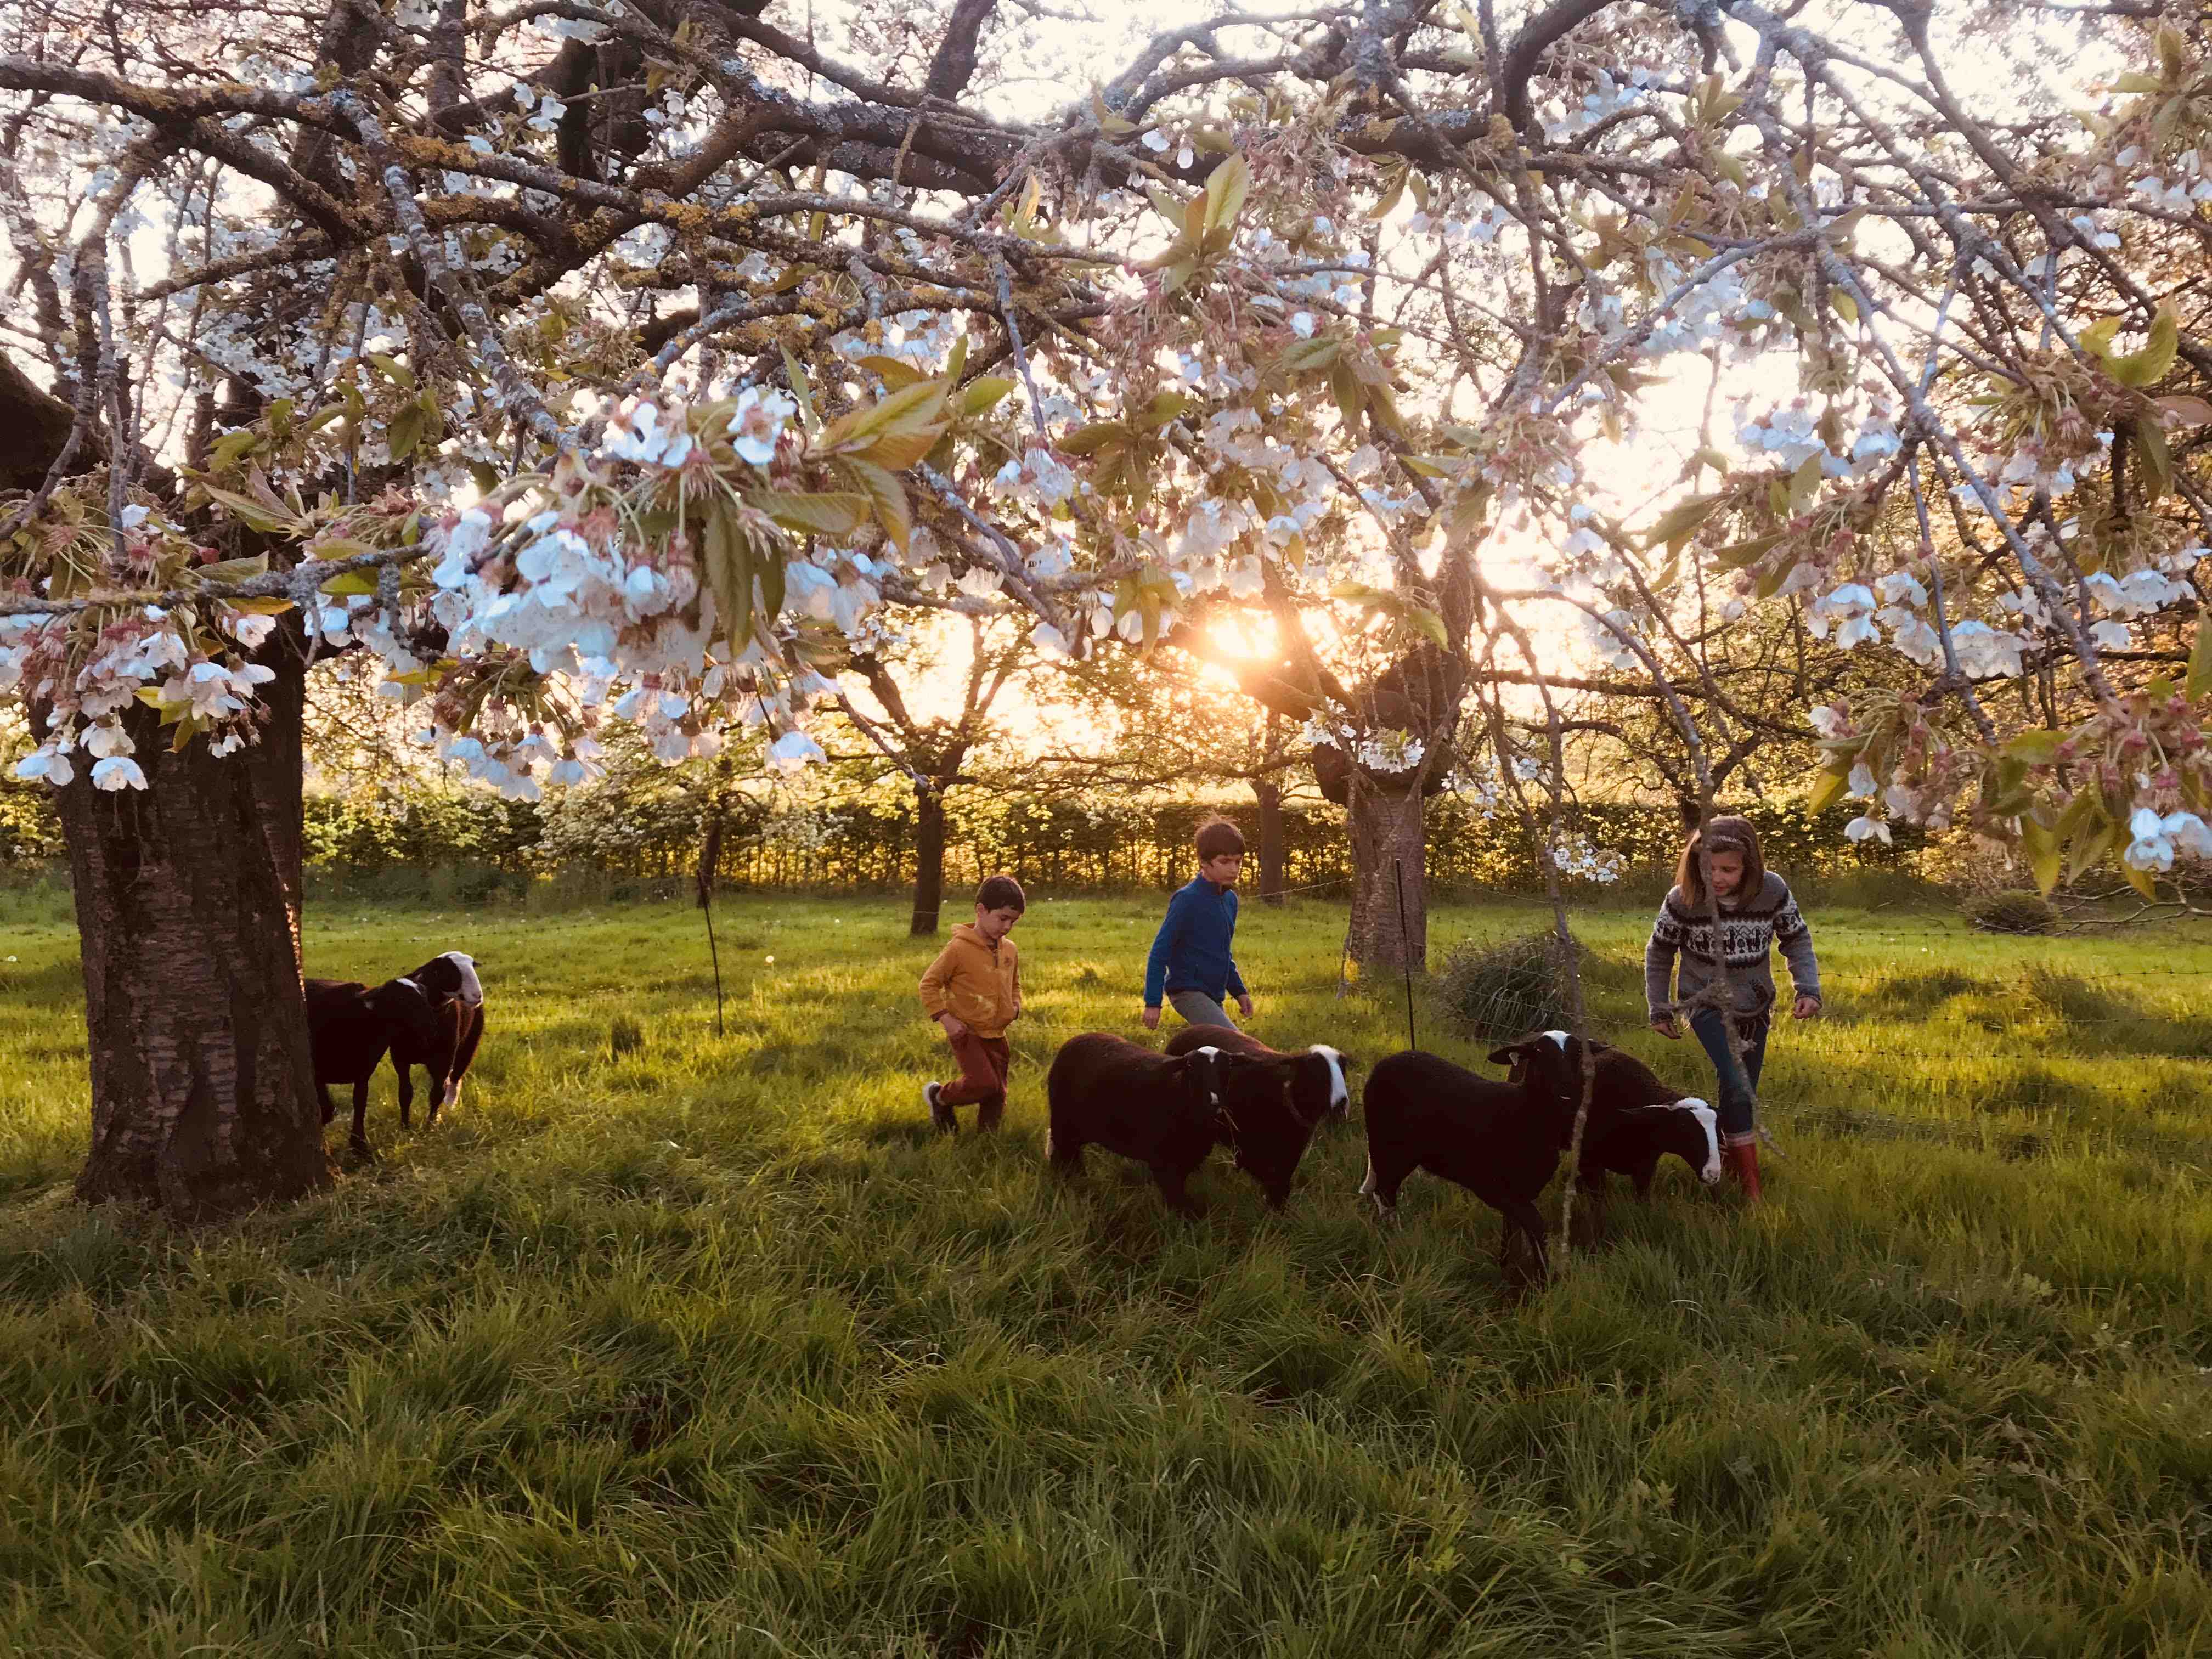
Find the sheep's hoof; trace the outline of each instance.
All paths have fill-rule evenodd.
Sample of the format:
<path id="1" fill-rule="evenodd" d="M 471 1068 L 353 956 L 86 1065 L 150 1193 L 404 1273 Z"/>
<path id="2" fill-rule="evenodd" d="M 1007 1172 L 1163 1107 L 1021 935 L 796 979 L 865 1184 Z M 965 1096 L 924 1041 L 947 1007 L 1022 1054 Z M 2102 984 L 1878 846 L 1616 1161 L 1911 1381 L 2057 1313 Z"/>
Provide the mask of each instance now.
<path id="1" fill-rule="evenodd" d="M 373 1164 L 378 1162 L 377 1154 L 367 1142 L 354 1142 L 349 1144 L 348 1153 L 349 1160 L 356 1164 Z"/>

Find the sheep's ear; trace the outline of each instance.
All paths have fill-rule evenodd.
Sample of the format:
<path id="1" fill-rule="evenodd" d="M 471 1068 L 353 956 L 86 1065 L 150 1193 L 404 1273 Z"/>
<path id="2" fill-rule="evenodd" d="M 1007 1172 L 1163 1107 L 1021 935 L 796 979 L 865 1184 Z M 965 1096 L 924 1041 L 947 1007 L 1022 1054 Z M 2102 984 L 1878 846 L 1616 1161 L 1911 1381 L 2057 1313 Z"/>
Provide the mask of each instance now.
<path id="1" fill-rule="evenodd" d="M 1488 1056 L 1490 1063 L 1499 1066 L 1509 1066 L 1517 1064 L 1526 1053 L 1528 1045 L 1524 1043 L 1516 1043 L 1492 1050 Z"/>

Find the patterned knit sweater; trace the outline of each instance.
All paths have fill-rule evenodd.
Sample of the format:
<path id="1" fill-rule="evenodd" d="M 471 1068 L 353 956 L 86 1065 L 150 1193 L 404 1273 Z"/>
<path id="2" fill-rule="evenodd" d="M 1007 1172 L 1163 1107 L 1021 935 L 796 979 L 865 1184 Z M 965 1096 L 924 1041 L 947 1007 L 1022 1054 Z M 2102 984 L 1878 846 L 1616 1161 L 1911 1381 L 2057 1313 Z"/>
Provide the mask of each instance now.
<path id="1" fill-rule="evenodd" d="M 1647 1003 L 1653 1020 L 1667 1018 L 1677 1005 L 1668 995 L 1679 954 L 1679 998 L 1684 1002 L 1721 975 L 1723 957 L 1734 981 L 1737 1012 L 1744 1015 L 1765 1014 L 1776 1000 L 1771 953 L 1778 944 L 1788 962 L 1797 995 L 1820 999 L 1818 971 L 1810 931 L 1783 878 L 1769 872 L 1756 898 L 1721 902 L 1717 946 L 1713 922 L 1705 905 L 1692 907 L 1680 887 L 1669 889 L 1644 952 Z"/>

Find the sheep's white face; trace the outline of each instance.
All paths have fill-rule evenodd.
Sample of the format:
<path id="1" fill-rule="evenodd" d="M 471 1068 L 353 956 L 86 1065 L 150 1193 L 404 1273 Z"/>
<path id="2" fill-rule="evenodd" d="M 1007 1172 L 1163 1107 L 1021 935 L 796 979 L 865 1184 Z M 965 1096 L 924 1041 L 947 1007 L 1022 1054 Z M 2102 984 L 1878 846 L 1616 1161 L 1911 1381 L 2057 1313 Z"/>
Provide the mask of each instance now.
<path id="1" fill-rule="evenodd" d="M 1710 1186 L 1719 1182 L 1722 1173 L 1716 1113 L 1704 1099 L 1696 1097 L 1686 1097 L 1674 1103 L 1675 1108 L 1692 1112 L 1705 1132 L 1707 1148 L 1707 1158 L 1699 1171 L 1700 1181 Z"/>
<path id="2" fill-rule="evenodd" d="M 455 951 L 443 953 L 443 958 L 453 963 L 459 975 L 461 981 L 459 994 L 463 1001 L 471 1007 L 480 1007 L 483 1001 L 483 994 L 473 959 L 465 954 Z"/>
<path id="3" fill-rule="evenodd" d="M 1349 1093 L 1341 1053 L 1326 1045 L 1313 1045 L 1310 1051 L 1323 1057 L 1328 1063 L 1331 1083 L 1329 1106 L 1331 1110 L 1340 1111 L 1348 1109 Z"/>
<path id="4" fill-rule="evenodd" d="M 1206 1095 L 1209 1105 L 1218 1110 L 1221 1103 L 1218 1085 L 1223 1050 L 1212 1046 L 1203 1046 L 1189 1051 L 1192 1056 L 1203 1058 L 1204 1065 L 1196 1073 Z"/>

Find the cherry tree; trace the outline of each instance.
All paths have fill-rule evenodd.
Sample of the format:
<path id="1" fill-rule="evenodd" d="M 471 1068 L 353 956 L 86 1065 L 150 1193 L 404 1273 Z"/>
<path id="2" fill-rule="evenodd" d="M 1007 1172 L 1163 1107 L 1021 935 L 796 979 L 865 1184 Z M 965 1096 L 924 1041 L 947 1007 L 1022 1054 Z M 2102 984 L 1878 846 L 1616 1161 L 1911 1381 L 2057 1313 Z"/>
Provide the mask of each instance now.
<path id="1" fill-rule="evenodd" d="M 1667 711 L 1708 811 L 1727 700 L 1680 635 L 1697 576 L 1744 609 L 1794 602 L 1835 645 L 1894 653 L 1914 673 L 1806 714 L 1829 757 L 1818 792 L 1865 796 L 1856 836 L 1904 817 L 2016 843 L 2044 879 L 2113 860 L 2141 884 L 2210 850 L 2202 720 L 2212 647 L 2172 672 L 2134 647 L 2163 617 L 2193 617 L 2206 528 L 2202 267 L 2212 83 L 2202 23 L 2136 7 L 1558 0 L 1546 5 L 1351 0 L 1266 16 L 1218 7 L 1100 7 L 1095 21 L 994 0 L 799 8 L 699 0 L 337 0 L 318 15 L 239 0 L 173 15 L 44 0 L 10 10 L 0 54 L 0 187 L 20 303 L 6 323 L 0 685 L 27 706 L 38 744 L 19 769 L 58 790 L 84 938 L 95 1124 L 81 1191 L 211 1215 L 326 1181 L 308 1084 L 298 969 L 300 685 L 323 653 L 361 653 L 444 757 L 522 797 L 591 775 L 606 720 L 631 721 L 664 761 L 710 754 L 732 723 L 759 732 L 772 766 L 804 766 L 853 647 L 885 604 L 1015 619 L 1044 654 L 1160 647 L 1216 606 L 1264 611 L 1283 650 L 1249 689 L 1299 727 L 1347 808 L 1358 870 L 1353 948 L 1374 966 L 1419 960 L 1423 799 L 1486 775 L 1558 796 L 1564 674 L 1632 675 Z M 2069 688 L 2064 726 L 2015 699 L 1997 692 L 2054 673 Z"/>

